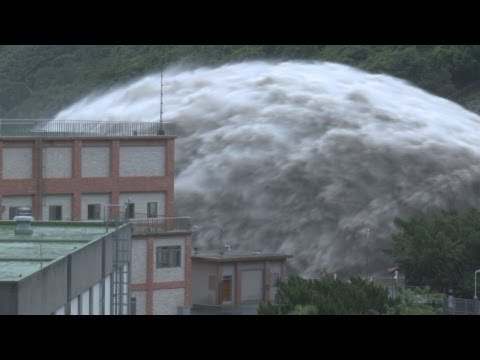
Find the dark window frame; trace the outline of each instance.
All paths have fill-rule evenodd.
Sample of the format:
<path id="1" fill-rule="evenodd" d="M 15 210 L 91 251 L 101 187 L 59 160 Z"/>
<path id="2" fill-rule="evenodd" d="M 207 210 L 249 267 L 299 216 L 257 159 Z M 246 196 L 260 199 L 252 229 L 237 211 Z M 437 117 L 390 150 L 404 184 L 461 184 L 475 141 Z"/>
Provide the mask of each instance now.
<path id="1" fill-rule="evenodd" d="M 49 208 L 49 220 L 52 221 L 57 221 L 62 220 L 63 214 L 63 206 L 61 205 L 50 205 Z"/>
<path id="2" fill-rule="evenodd" d="M 156 249 L 156 269 L 171 268 L 177 268 L 182 266 L 181 246 L 158 246 Z"/>
<path id="3" fill-rule="evenodd" d="M 148 202 L 147 205 L 147 217 L 150 218 L 157 218 L 158 216 L 158 203 L 156 202 Z"/>
<path id="4" fill-rule="evenodd" d="M 126 219 L 134 219 L 135 217 L 135 203 L 130 202 L 128 203 L 127 204 L 125 210 L 125 215 Z"/>
<path id="5" fill-rule="evenodd" d="M 101 204 L 88 204 L 87 207 L 87 219 L 90 220 L 100 220 L 101 218 Z"/>
<path id="6" fill-rule="evenodd" d="M 9 209 L 9 220 L 13 220 L 14 217 L 17 216 L 18 212 L 18 209 L 21 207 L 15 206 L 10 206 Z"/>

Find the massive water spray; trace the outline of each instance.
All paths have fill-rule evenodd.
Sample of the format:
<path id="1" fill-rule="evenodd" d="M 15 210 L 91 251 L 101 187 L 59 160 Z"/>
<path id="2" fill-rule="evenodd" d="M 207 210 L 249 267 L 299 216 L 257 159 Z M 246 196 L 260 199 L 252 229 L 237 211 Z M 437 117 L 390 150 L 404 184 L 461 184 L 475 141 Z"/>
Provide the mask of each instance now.
<path id="1" fill-rule="evenodd" d="M 288 62 L 279 63 L 250 62 L 193 70 L 171 68 L 164 72 L 164 121 L 175 121 L 179 127 L 176 149 L 176 206 L 178 215 L 191 216 L 199 228 L 194 240 L 194 246 L 218 247 L 226 244 L 242 249 L 285 252 L 295 256 L 289 263 L 303 276 L 316 276 L 321 268 L 326 267 L 328 271 L 373 272 L 385 269 L 392 262 L 383 251 L 390 246 L 394 218 L 452 208 L 460 211 L 479 206 L 480 184 L 480 118 L 456 104 L 418 89 L 399 79 L 366 73 L 339 64 Z M 56 119 L 73 119 L 115 121 L 159 121 L 160 95 L 160 74 L 154 74 L 102 94 L 93 94 L 58 114 Z"/>

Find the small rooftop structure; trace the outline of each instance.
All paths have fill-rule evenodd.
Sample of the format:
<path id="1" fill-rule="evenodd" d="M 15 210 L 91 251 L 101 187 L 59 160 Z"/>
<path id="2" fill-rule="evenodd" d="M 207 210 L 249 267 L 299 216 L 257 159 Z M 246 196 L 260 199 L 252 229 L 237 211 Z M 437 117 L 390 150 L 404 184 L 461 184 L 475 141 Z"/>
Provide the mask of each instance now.
<path id="1" fill-rule="evenodd" d="M 294 256 L 284 254 L 254 251 L 237 250 L 235 249 L 227 248 L 216 250 L 199 250 L 198 248 L 194 248 L 194 251 L 192 255 L 192 259 L 209 261 L 216 262 L 246 261 L 274 260 L 285 260 Z"/>
<path id="2" fill-rule="evenodd" d="M 192 261 L 192 298 L 193 304 L 192 313 L 205 314 L 255 314 L 258 303 L 262 301 L 271 301 L 275 298 L 280 282 L 286 278 L 287 274 L 286 259 L 293 257 L 291 255 L 267 252 L 239 250 L 233 249 L 229 245 L 217 250 L 200 250 L 195 248 L 191 257 Z"/>

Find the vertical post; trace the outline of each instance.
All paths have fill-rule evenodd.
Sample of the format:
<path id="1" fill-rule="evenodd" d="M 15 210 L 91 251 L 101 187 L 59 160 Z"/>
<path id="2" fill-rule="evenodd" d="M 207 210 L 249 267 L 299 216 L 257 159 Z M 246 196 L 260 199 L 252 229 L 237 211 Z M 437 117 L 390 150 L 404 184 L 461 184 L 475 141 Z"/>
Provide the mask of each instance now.
<path id="1" fill-rule="evenodd" d="M 365 279 L 368 280 L 369 274 L 369 234 L 370 230 L 371 229 L 367 228 L 367 240 L 366 238 L 367 246 L 366 263 L 366 270 Z"/>
<path id="2" fill-rule="evenodd" d="M 476 284 L 477 278 L 477 274 L 480 270 L 476 270 L 474 274 L 474 294 L 475 310 L 475 314 L 478 314 L 478 304 L 477 291 Z"/>
<path id="3" fill-rule="evenodd" d="M 396 270 L 394 276 L 395 283 L 394 284 L 394 299 L 396 299 L 397 286 L 398 270 Z"/>

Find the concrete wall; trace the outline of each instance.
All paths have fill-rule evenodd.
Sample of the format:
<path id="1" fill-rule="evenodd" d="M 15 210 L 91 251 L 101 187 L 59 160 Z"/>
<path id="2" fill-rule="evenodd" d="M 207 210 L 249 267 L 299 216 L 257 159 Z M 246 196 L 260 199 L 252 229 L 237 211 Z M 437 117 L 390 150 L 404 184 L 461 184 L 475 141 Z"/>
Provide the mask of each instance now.
<path id="1" fill-rule="evenodd" d="M 132 297 L 136 297 L 136 315 L 146 315 L 146 292 L 144 291 L 132 291 Z"/>
<path id="2" fill-rule="evenodd" d="M 168 289 L 154 290 L 153 295 L 153 314 L 170 315 L 178 315 L 178 307 L 184 306 L 184 302 L 185 292 L 183 288 L 178 289 Z"/>
<path id="3" fill-rule="evenodd" d="M 36 272 L 22 280 L 18 284 L 18 314 L 24 315 L 43 314 L 50 314 L 56 311 L 60 307 L 67 303 L 68 298 L 67 289 L 67 278 L 68 259 L 65 257 L 45 267 L 40 271 Z"/>
<path id="4" fill-rule="evenodd" d="M 26 195 L 24 196 L 4 196 L 2 199 L 2 205 L 5 206 L 5 210 L 2 215 L 2 220 L 8 220 L 9 218 L 9 208 L 12 207 L 28 207 L 32 208 L 33 204 L 33 196 L 31 195 Z"/>
<path id="5" fill-rule="evenodd" d="M 123 146 L 120 147 L 120 177 L 147 176 L 165 176 L 165 146 Z"/>
<path id="6" fill-rule="evenodd" d="M 72 256 L 71 265 L 71 298 L 82 294 L 87 289 L 88 289 L 97 283 L 102 279 L 102 271 L 101 267 L 102 263 L 102 245 L 100 241 L 98 241 L 80 249 Z M 105 249 L 105 251 L 113 251 L 113 249 Z M 98 231 L 102 231 L 100 227 Z"/>
<path id="7" fill-rule="evenodd" d="M 14 147 L 10 148 L 8 147 L 4 147 L 3 150 L 2 162 L 3 166 L 3 179 L 21 179 L 32 178 L 32 169 L 33 149 L 30 147 Z"/>
<path id="8" fill-rule="evenodd" d="M 82 147 L 82 165 L 81 169 L 82 177 L 110 177 L 110 147 Z"/>
<path id="9" fill-rule="evenodd" d="M 0 284 L 0 315 L 17 314 L 18 306 L 17 308 L 18 301 L 17 283 L 10 283 L 4 282 Z"/>
<path id="10" fill-rule="evenodd" d="M 106 193 L 102 193 L 98 194 L 82 194 L 81 201 L 81 220 L 88 220 L 88 204 L 101 204 L 101 219 L 104 220 L 104 205 L 110 204 L 110 194 Z"/>
<path id="11" fill-rule="evenodd" d="M 211 305 L 216 304 L 217 292 L 218 286 L 218 282 L 217 265 L 212 263 L 208 263 L 197 261 L 192 261 L 192 304 Z M 214 287 L 212 290 L 210 287 L 210 282 L 209 277 L 214 276 Z"/>
<path id="12" fill-rule="evenodd" d="M 163 238 L 154 239 L 154 259 L 153 264 L 154 268 L 153 281 L 156 282 L 183 281 L 185 280 L 185 262 L 184 258 L 185 254 L 185 238 L 181 237 Z M 181 266 L 173 268 L 164 268 L 156 269 L 156 263 L 157 247 L 163 247 L 166 246 L 181 246 Z"/>
<path id="13" fill-rule="evenodd" d="M 58 205 L 62 206 L 62 220 L 72 220 L 72 195 L 68 194 L 61 194 L 59 195 L 45 195 L 44 197 L 42 209 L 42 220 L 49 220 L 49 206 Z"/>
<path id="14" fill-rule="evenodd" d="M 130 199 L 132 203 L 135 203 L 135 212 L 141 214 L 147 214 L 147 202 L 157 202 L 157 216 L 160 217 L 165 215 L 165 192 L 125 192 L 120 194 L 119 199 L 119 203 L 123 205 Z"/>
<path id="15" fill-rule="evenodd" d="M 72 147 L 46 147 L 44 151 L 44 178 L 72 178 Z"/>
<path id="16" fill-rule="evenodd" d="M 132 283 L 146 283 L 146 269 L 147 247 L 147 241 L 142 239 L 136 239 L 132 241 Z"/>
<path id="17" fill-rule="evenodd" d="M 111 234 L 103 239 L 88 243 L 73 253 L 46 266 L 41 270 L 23 279 L 18 282 L 18 314 L 44 314 L 61 313 L 61 308 L 65 306 L 66 313 L 95 314 L 102 313 L 102 297 L 104 301 L 104 313 L 109 314 L 111 310 L 111 286 L 112 260 L 115 249 L 112 243 L 113 235 Z M 130 232 L 129 226 L 119 230 L 118 236 L 128 236 Z M 10 303 L 3 296 L 0 305 L 0 310 Z M 106 279 L 103 292 L 100 284 L 105 280 L 102 279 Z M 3 284 L 0 284 L 0 295 L 2 295 Z M 99 227 L 99 234 L 103 231 L 103 227 Z M 101 243 L 105 241 L 105 247 Z M 104 263 L 105 268 L 101 270 Z"/>

